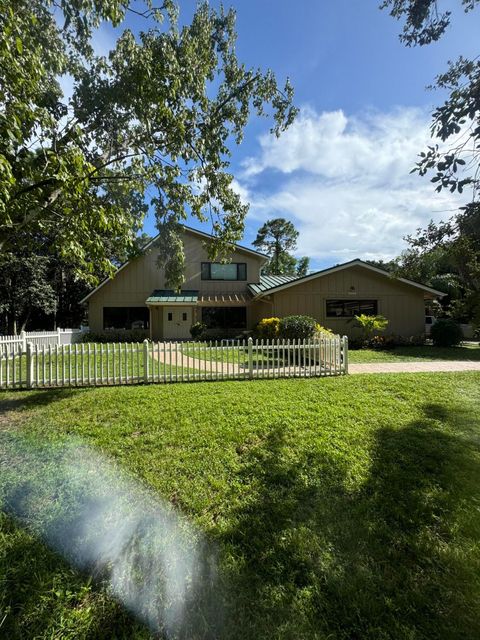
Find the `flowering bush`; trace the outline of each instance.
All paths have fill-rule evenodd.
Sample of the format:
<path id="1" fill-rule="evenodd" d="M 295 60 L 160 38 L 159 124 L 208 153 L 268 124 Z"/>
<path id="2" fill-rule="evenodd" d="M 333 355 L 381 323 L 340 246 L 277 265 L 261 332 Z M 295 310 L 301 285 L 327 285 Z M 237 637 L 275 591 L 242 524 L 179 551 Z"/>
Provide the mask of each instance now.
<path id="1" fill-rule="evenodd" d="M 278 338 L 279 334 L 280 318 L 275 317 L 261 319 L 256 328 L 256 333 L 258 337 L 264 339 L 273 340 Z"/>

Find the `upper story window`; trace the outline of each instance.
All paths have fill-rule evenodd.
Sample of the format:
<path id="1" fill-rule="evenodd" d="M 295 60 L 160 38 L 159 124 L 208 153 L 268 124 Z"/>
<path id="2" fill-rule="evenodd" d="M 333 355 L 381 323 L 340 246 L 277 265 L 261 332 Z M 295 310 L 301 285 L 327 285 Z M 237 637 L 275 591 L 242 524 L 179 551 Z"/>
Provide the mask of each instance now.
<path id="1" fill-rule="evenodd" d="M 377 315 L 378 311 L 378 305 L 377 300 L 335 300 L 326 300 L 326 317 L 331 318 L 350 318 L 354 316 L 363 314 L 368 315 Z"/>
<path id="2" fill-rule="evenodd" d="M 247 281 L 247 268 L 246 263 L 231 263 L 227 264 L 203 262 L 201 266 L 201 279 L 204 280 L 240 281 Z"/>

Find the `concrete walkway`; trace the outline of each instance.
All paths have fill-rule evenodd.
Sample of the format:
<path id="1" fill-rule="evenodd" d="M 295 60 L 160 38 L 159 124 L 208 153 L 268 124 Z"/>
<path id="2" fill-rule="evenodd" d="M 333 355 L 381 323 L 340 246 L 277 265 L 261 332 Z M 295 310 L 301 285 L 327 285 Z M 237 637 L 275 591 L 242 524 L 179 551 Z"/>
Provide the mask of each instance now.
<path id="1" fill-rule="evenodd" d="M 439 360 L 437 361 L 421 361 L 399 362 L 386 363 L 382 362 L 370 363 L 355 363 L 349 364 L 349 374 L 378 373 L 405 373 L 428 372 L 450 372 L 473 371 L 480 371 L 480 362 L 476 361 L 445 361 Z"/>

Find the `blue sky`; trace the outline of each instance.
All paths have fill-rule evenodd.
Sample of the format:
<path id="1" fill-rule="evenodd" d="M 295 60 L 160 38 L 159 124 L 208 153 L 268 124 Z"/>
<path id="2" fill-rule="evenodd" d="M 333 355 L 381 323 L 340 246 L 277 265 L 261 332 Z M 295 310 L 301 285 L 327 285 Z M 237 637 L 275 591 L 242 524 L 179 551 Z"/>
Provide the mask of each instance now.
<path id="1" fill-rule="evenodd" d="M 238 58 L 249 66 L 271 68 L 281 82 L 288 75 L 295 89 L 295 103 L 302 109 L 299 118 L 290 130 L 277 141 L 269 136 L 269 120 L 255 119 L 248 126 L 243 144 L 233 149 L 232 166 L 236 188 L 250 206 L 244 242 L 248 244 L 254 239 L 259 226 L 268 218 L 282 216 L 291 219 L 300 231 L 297 255 L 310 255 L 313 269 L 354 258 L 390 258 L 407 246 L 401 238 L 432 219 L 439 220 L 449 216 L 458 204 L 453 196 L 436 194 L 428 180 L 409 174 L 418 153 L 429 139 L 429 116 L 433 107 L 441 101 L 442 93 L 425 90 L 437 73 L 444 71 L 447 61 L 461 54 L 475 56 L 478 52 L 480 12 L 455 11 L 453 25 L 439 42 L 426 47 L 407 48 L 397 39 L 402 25 L 378 8 L 381 0 L 298 0 L 294 3 L 283 0 L 239 0 L 229 3 L 237 10 Z M 179 0 L 181 20 L 189 21 L 195 2 Z M 149 216 L 144 230 L 154 234 L 154 220 Z M 456 8 L 461 2 L 444 0 L 439 6 Z M 136 20 L 130 19 L 130 26 L 137 27 Z"/>

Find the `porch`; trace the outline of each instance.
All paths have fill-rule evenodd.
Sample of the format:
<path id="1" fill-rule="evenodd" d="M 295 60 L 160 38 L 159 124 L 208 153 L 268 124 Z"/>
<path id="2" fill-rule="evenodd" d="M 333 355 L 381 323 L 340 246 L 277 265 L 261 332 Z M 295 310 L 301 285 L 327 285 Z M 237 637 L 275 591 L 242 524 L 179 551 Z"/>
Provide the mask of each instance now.
<path id="1" fill-rule="evenodd" d="M 207 331 L 214 335 L 218 335 L 222 333 L 234 335 L 251 327 L 250 314 L 250 298 L 242 293 L 228 293 L 202 294 L 196 290 L 183 290 L 176 292 L 172 290 L 155 290 L 146 301 L 149 312 L 150 339 L 155 340 L 187 340 L 191 338 L 190 329 L 193 324 L 201 322 L 207 326 Z"/>

